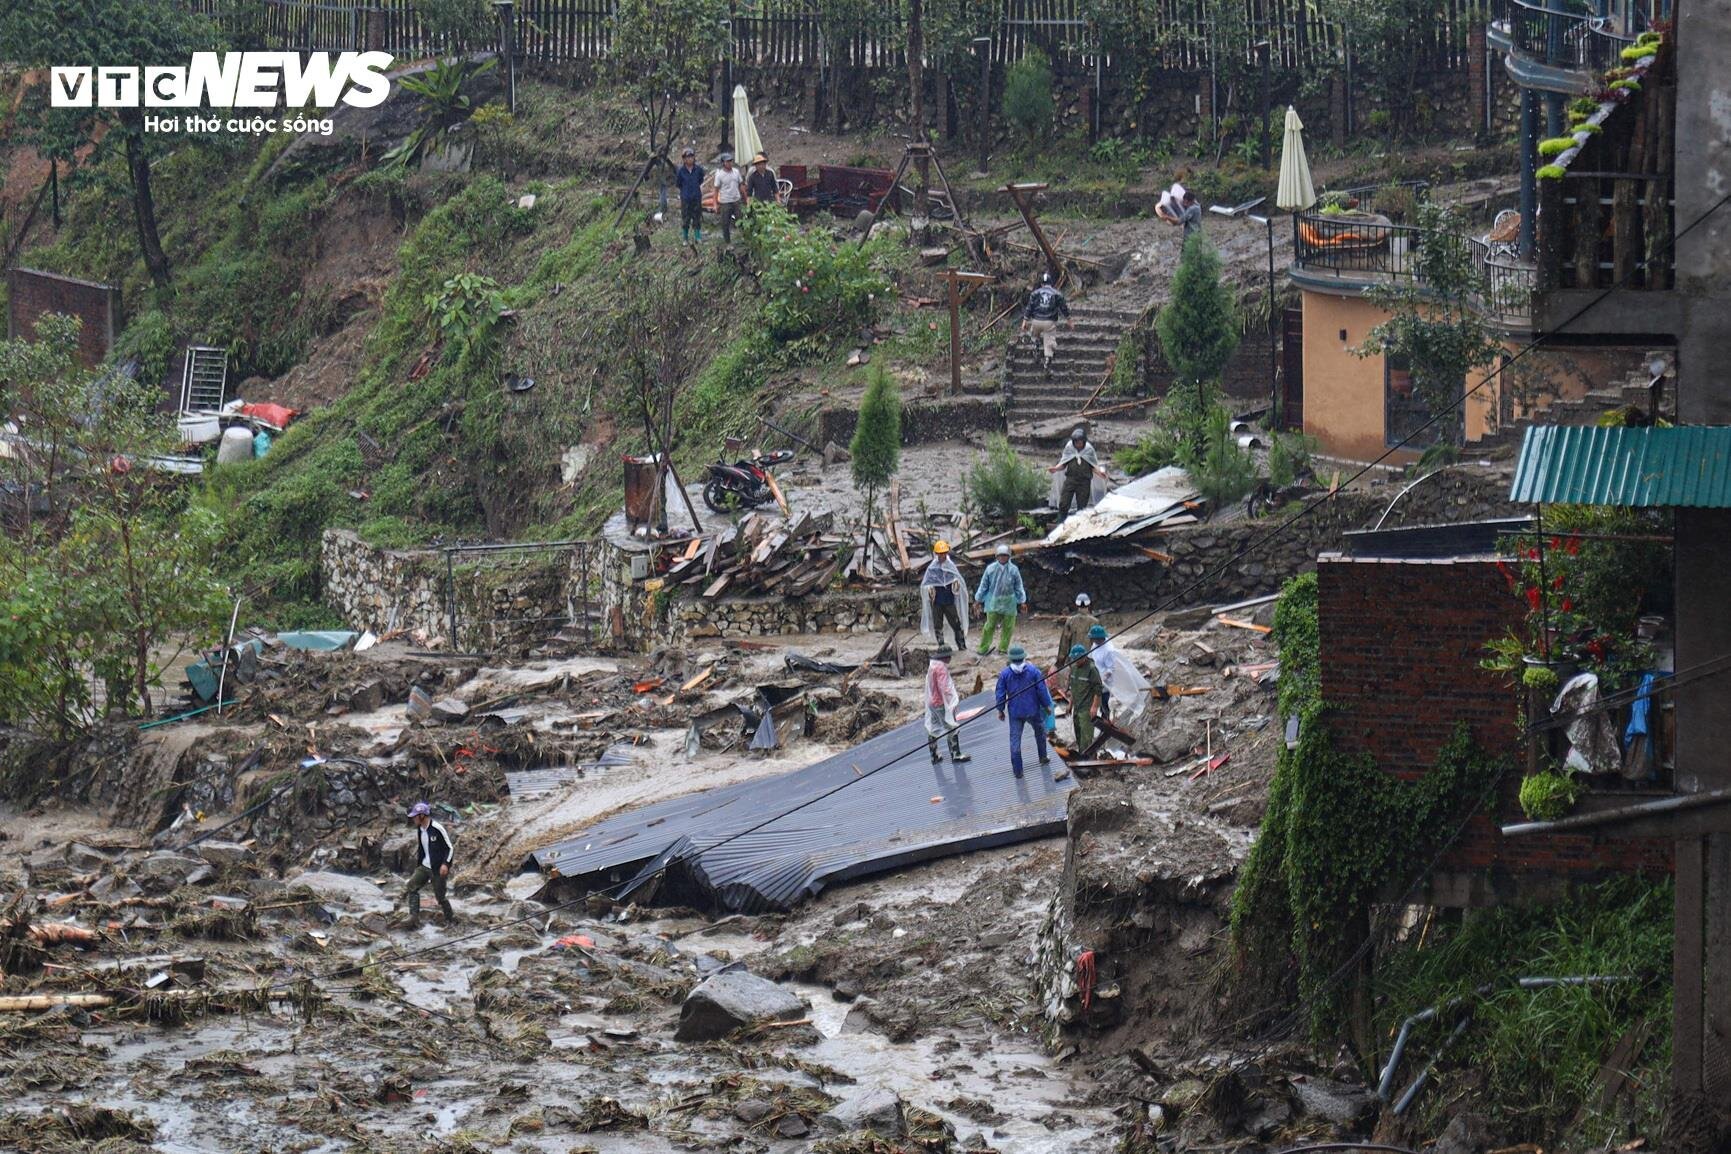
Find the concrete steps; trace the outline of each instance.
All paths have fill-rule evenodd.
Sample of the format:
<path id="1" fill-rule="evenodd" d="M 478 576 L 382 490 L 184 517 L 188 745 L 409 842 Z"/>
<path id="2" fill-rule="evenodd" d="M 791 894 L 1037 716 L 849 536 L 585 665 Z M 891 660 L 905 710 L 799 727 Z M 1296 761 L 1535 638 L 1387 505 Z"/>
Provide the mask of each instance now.
<path id="1" fill-rule="evenodd" d="M 1632 406 L 1645 411 L 1651 403 L 1650 387 L 1651 379 L 1645 371 L 1631 373 L 1621 381 L 1589 390 L 1578 399 L 1555 400 L 1541 410 L 1475 443 L 1478 448 L 1518 447 L 1524 439 L 1525 429 L 1536 425 L 1595 426 L 1604 413 Z M 1675 421 L 1675 396 L 1668 389 L 1661 398 L 1660 416 Z M 1650 351 L 1643 359 L 1646 363 L 1656 359 L 1671 362 L 1671 355 L 1664 351 Z"/>
<path id="2" fill-rule="evenodd" d="M 1039 342 L 1017 336 L 1006 351 L 1007 383 L 1010 401 L 1006 413 L 1012 441 L 1035 447 L 1047 448 L 1057 425 L 1066 425 L 1056 443 L 1061 444 L 1079 413 L 1110 370 L 1121 340 L 1140 315 L 1134 311 L 1078 307 L 1072 309 L 1073 330 L 1060 322 L 1056 352 L 1048 373 Z"/>

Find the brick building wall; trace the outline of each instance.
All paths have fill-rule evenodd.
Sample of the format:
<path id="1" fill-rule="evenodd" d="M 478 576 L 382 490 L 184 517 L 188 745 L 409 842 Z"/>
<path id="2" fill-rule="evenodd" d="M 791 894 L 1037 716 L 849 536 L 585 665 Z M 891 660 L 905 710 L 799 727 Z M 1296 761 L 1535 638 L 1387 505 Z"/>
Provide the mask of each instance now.
<path id="1" fill-rule="evenodd" d="M 82 322 L 79 343 L 79 359 L 86 367 L 95 368 L 105 360 L 122 325 L 120 313 L 120 292 L 119 287 L 15 267 L 7 272 L 8 300 L 8 338 L 13 339 L 34 337 L 37 321 L 46 313 L 59 313 L 78 317 Z"/>
<path id="2" fill-rule="evenodd" d="M 1523 608 L 1510 592 L 1493 558 L 1391 559 L 1323 555 L 1318 564 L 1322 699 L 1332 708 L 1332 726 L 1340 749 L 1370 754 L 1387 771 L 1408 779 L 1423 775 L 1459 722 L 1466 721 L 1479 745 L 1520 762 L 1518 696 L 1503 676 L 1480 668 L 1485 642 L 1521 625 Z M 1525 820 L 1518 805 L 1520 773 L 1511 771 L 1501 782 L 1495 811 L 1476 814 L 1440 863 L 1431 883 L 1430 900 L 1438 904 L 1477 905 L 1540 896 L 1562 883 L 1616 871 L 1664 874 L 1673 868 L 1670 840 L 1613 838 L 1586 833 L 1503 838 L 1499 826 Z"/>

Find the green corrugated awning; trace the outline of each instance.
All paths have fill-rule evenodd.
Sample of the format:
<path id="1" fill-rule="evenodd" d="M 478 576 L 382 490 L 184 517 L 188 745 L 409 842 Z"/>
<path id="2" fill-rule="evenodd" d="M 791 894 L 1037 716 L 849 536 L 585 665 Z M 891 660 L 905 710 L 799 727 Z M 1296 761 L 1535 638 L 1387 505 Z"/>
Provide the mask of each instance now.
<path id="1" fill-rule="evenodd" d="M 1617 428 L 1542 426 L 1527 429 L 1509 500 L 1519 504 L 1588 504 L 1626 506 L 1731 508 L 1731 426 L 1687 426 L 1668 428 Z"/>

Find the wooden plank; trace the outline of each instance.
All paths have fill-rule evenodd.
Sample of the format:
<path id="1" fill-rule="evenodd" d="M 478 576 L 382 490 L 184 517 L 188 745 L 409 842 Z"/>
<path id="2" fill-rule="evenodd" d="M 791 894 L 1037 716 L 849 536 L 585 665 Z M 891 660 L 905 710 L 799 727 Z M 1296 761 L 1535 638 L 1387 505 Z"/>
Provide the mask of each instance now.
<path id="1" fill-rule="evenodd" d="M 1112 405 L 1099 409 L 1084 409 L 1077 414 L 1079 418 L 1093 419 L 1147 407 L 1155 402 L 1156 398 L 1139 398 L 1130 401 Z"/>
<path id="2" fill-rule="evenodd" d="M 701 595 L 705 598 L 714 598 L 720 595 L 731 583 L 733 576 L 729 573 L 721 576 L 705 589 Z"/>
<path id="3" fill-rule="evenodd" d="M 1175 559 L 1173 555 L 1147 546 L 1137 545 L 1135 547 L 1149 558 L 1168 565 L 1172 564 Z"/>
<path id="4" fill-rule="evenodd" d="M 1272 633 L 1272 627 L 1261 625 L 1251 622 L 1225 616 L 1216 616 L 1215 619 L 1222 624 L 1233 627 L 1252 631 L 1265 635 Z"/>
<path id="5" fill-rule="evenodd" d="M 0 997 L 0 1012 L 13 1012 L 36 1011 L 64 1007 L 77 1007 L 94 1008 L 114 1005 L 114 997 L 102 994 L 36 994 Z"/>

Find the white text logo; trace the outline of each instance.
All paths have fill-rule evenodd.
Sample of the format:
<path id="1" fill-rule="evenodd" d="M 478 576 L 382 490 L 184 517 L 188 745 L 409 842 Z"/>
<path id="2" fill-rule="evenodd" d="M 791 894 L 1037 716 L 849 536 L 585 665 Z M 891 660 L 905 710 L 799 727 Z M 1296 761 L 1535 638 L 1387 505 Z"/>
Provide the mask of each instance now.
<path id="1" fill-rule="evenodd" d="M 316 53 L 268 52 L 193 53 L 190 66 L 110 67 L 55 66 L 51 70 L 51 105 L 56 108 L 197 107 L 261 108 L 314 106 L 334 109 L 339 103 L 366 109 L 382 103 L 390 92 L 386 73 L 392 62 L 390 53 L 374 52 Z"/>

